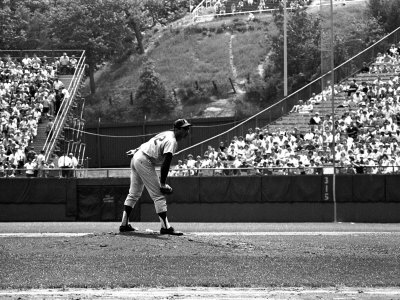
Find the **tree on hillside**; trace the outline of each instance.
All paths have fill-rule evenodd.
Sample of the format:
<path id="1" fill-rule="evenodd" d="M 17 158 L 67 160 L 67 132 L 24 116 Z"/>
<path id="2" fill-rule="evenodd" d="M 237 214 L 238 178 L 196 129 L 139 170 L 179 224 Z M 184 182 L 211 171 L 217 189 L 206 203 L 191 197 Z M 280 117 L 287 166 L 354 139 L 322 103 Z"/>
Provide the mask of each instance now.
<path id="1" fill-rule="evenodd" d="M 9 6 L 5 5 L 4 6 L 0 8 L 0 44 L 2 49 L 15 49 L 14 44 L 16 44 L 16 39 L 24 39 L 23 35 L 21 35 L 17 34 L 16 25 L 16 21 L 13 17 L 12 12 Z"/>
<path id="2" fill-rule="evenodd" d="M 288 90 L 302 86 L 306 81 L 306 79 L 311 77 L 318 72 L 318 68 L 320 64 L 320 60 L 315 58 L 320 58 L 321 21 L 318 17 L 308 14 L 305 9 L 298 9 L 292 12 L 288 11 L 287 30 L 287 46 L 288 68 Z M 272 39 L 272 53 L 270 57 L 274 67 L 267 68 L 265 73 L 266 77 L 276 77 L 276 74 L 283 74 L 283 69 L 284 59 L 283 55 L 284 51 L 283 14 L 283 8 L 282 10 L 274 15 L 274 20 L 279 32 Z M 275 92 L 269 91 L 273 94 L 284 89 L 280 86 L 273 85 L 269 87 L 277 90 Z"/>
<path id="3" fill-rule="evenodd" d="M 111 60 L 120 56 L 128 49 L 132 48 L 133 35 L 126 23 L 126 15 L 119 1 L 107 0 L 100 1 L 84 0 L 70 0 L 66 1 L 59 1 L 56 6 L 50 8 L 49 21 L 48 26 L 52 44 L 62 49 L 82 49 L 86 51 L 87 62 L 89 67 L 91 93 L 95 92 L 94 72 L 96 64 L 106 60 Z"/>
<path id="4" fill-rule="evenodd" d="M 45 43 L 46 30 L 45 21 L 46 17 L 43 13 L 43 8 L 40 4 L 45 1 L 21 0 L 16 0 L 12 1 L 2 1 L 0 4 L 0 41 L 1 49 L 36 49 L 42 47 Z"/>
<path id="5" fill-rule="evenodd" d="M 369 12 L 385 29 L 386 32 L 389 33 L 396 29 L 400 26 L 400 1 L 396 0 L 384 0 L 386 1 L 378 0 L 369 0 L 368 6 Z"/>
<path id="6" fill-rule="evenodd" d="M 358 17 L 357 19 L 351 19 L 347 21 L 346 33 L 335 33 L 334 41 L 335 43 L 335 65 L 338 65 L 361 52 L 363 50 L 379 40 L 384 34 L 383 28 L 378 24 L 377 20 L 368 15 Z"/>
<path id="7" fill-rule="evenodd" d="M 128 26 L 133 30 L 137 43 L 137 49 L 139 54 L 144 54 L 143 33 L 159 24 L 161 25 L 165 25 L 179 18 L 185 14 L 188 8 L 188 0 L 127 0 L 119 2 L 124 6 L 124 10 L 126 14 Z"/>
<path id="8" fill-rule="evenodd" d="M 52 42 L 57 48 L 80 49 L 86 50 L 87 62 L 89 66 L 89 70 L 91 93 L 95 93 L 94 71 L 96 65 L 106 60 L 111 61 L 122 57 L 136 48 L 137 52 L 140 54 L 144 53 L 143 35 L 146 30 L 150 29 L 160 22 L 160 16 L 170 15 L 169 8 L 171 7 L 166 4 L 172 1 L 150 0 L 121 0 L 117 1 L 109 0 L 98 1 L 88 0 L 67 0 L 62 1 L 58 1 L 54 6 L 50 8 L 48 29 Z"/>
<path id="9" fill-rule="evenodd" d="M 146 0 L 145 3 L 145 7 L 148 13 L 148 16 L 151 18 L 154 25 L 158 23 L 164 25 L 165 25 L 178 19 L 185 15 L 189 8 L 189 0 Z"/>
<path id="10" fill-rule="evenodd" d="M 148 119 L 153 118 L 158 118 L 163 116 L 167 116 L 174 108 L 174 104 L 171 98 L 167 93 L 166 89 L 163 83 L 160 78 L 159 74 L 155 72 L 153 62 L 150 60 L 144 64 L 139 80 L 139 85 L 135 95 L 135 100 L 137 104 L 138 108 L 145 117 L 146 115 Z"/>
<path id="11" fill-rule="evenodd" d="M 325 63 L 320 60 L 324 58 L 322 50 L 325 46 L 323 46 L 321 32 L 325 32 L 323 19 L 330 17 L 325 15 L 315 15 L 307 13 L 307 10 L 301 8 L 294 11 L 288 11 L 287 30 L 288 80 L 288 91 L 293 91 L 303 86 L 307 83 L 321 75 L 321 66 Z M 334 30 L 334 64 L 337 66 L 358 53 L 378 40 L 383 35 L 383 30 L 376 20 L 366 15 L 357 18 L 342 16 L 343 20 L 346 24 L 345 29 L 340 32 Z M 284 43 L 283 24 L 283 8 L 279 12 L 274 15 L 274 20 L 279 32 L 272 40 L 272 47 L 271 64 L 266 68 L 265 73 L 268 81 L 271 77 L 274 84 L 267 84 L 266 89 L 268 95 L 277 95 L 282 97 L 283 84 L 281 79 L 280 84 L 276 85 L 276 78 L 283 78 L 283 47 Z"/>

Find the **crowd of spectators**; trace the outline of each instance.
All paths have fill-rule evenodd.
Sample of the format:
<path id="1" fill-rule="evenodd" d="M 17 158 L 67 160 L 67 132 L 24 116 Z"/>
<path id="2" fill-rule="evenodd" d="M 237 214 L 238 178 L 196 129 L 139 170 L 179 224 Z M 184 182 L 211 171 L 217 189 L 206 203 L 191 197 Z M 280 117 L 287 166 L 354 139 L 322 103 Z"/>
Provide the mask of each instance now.
<path id="1" fill-rule="evenodd" d="M 280 5 L 283 5 L 283 0 L 233 0 L 235 1 L 229 0 L 207 0 L 206 7 L 210 6 L 214 8 L 215 14 L 219 15 L 223 15 L 227 13 L 231 13 L 233 14 L 242 12 L 249 11 L 272 9 L 276 8 Z M 295 8 L 305 6 L 308 2 L 304 0 L 289 0 L 288 4 L 290 8 Z"/>
<path id="2" fill-rule="evenodd" d="M 0 60 L 0 177 L 12 177 L 23 174 L 28 177 L 45 176 L 45 172 L 40 171 L 49 167 L 56 166 L 56 162 L 45 162 L 42 149 L 38 154 L 32 145 L 33 140 L 37 135 L 38 125 L 45 120 L 50 120 L 48 124 L 53 124 L 52 120 L 57 114 L 63 100 L 69 96 L 68 90 L 58 78 L 59 73 L 65 74 L 73 71 L 75 62 L 70 60 L 66 63 L 66 53 L 58 59 L 49 59 L 45 56 L 39 57 L 35 54 L 30 58 L 27 53 L 23 58 L 13 58 L 8 55 Z M 52 127 L 45 130 L 50 135 Z"/>
<path id="3" fill-rule="evenodd" d="M 180 161 L 171 171 L 171 176 L 231 175 L 250 174 L 268 175 L 273 174 L 318 174 L 331 168 L 335 161 L 336 172 L 343 174 L 381 174 L 398 173 L 400 169 L 400 81 L 397 68 L 400 63 L 400 45 L 393 45 L 386 53 L 378 55 L 376 61 L 370 66 L 364 65 L 362 72 L 372 76 L 362 76 L 358 77 L 361 81 L 353 80 L 352 82 L 334 85 L 334 95 L 344 95 L 344 101 L 338 106 L 344 108 L 344 112 L 332 118 L 331 114 L 319 115 L 318 107 L 321 102 L 329 100 L 332 93 L 330 85 L 319 95 L 314 94 L 307 101 L 294 107 L 291 113 L 306 113 L 310 115 L 309 128 L 308 132 L 302 132 L 298 129 L 273 131 L 266 128 L 249 129 L 246 135 L 235 137 L 226 145 L 222 142 L 217 148 L 209 147 L 202 157 L 189 154 L 186 159 Z M 383 76 L 382 70 L 392 70 Z"/>

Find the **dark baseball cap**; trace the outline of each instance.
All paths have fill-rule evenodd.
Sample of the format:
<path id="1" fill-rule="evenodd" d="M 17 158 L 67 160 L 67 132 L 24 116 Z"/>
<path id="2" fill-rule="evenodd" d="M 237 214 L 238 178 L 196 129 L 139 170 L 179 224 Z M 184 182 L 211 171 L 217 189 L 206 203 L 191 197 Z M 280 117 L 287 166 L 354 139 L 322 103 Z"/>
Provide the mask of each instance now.
<path id="1" fill-rule="evenodd" d="M 187 127 L 192 126 L 186 119 L 179 119 L 174 122 L 174 128 L 177 128 L 178 129 Z"/>

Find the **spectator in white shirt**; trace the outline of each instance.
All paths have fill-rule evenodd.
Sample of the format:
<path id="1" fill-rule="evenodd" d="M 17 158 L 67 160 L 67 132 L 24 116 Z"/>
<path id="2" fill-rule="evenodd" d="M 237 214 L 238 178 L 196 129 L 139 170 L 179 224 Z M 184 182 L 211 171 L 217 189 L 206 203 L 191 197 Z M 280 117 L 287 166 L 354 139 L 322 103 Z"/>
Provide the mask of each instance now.
<path id="1" fill-rule="evenodd" d="M 61 177 L 67 178 L 68 176 L 69 178 L 69 170 L 72 166 L 72 161 L 70 157 L 68 157 L 67 153 L 64 153 L 63 155 L 59 157 L 58 162 L 58 167 L 62 169 L 61 172 Z"/>

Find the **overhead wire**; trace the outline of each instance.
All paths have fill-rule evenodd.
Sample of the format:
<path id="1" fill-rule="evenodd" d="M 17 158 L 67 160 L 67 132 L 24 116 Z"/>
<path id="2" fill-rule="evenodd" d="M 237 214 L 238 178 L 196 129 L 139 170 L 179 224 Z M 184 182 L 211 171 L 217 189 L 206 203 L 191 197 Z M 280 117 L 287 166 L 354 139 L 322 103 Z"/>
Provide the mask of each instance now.
<path id="1" fill-rule="evenodd" d="M 138 135 L 131 135 L 127 136 L 117 135 L 111 135 L 96 133 L 86 131 L 70 127 L 65 127 L 65 129 L 68 129 L 82 133 L 94 136 L 104 137 L 115 138 L 135 138 L 151 136 L 159 134 L 160 132 L 151 133 Z M 212 128 L 217 127 L 228 126 L 234 124 L 243 122 L 245 119 L 237 121 L 222 124 L 208 125 L 193 125 L 192 128 Z"/>

